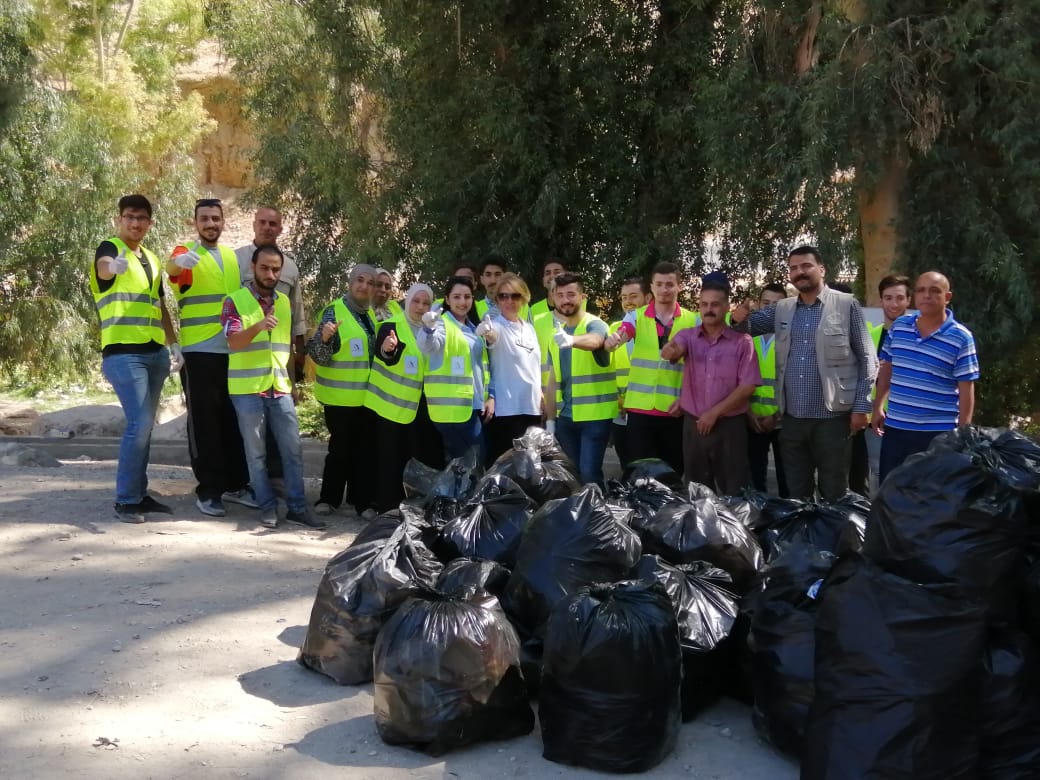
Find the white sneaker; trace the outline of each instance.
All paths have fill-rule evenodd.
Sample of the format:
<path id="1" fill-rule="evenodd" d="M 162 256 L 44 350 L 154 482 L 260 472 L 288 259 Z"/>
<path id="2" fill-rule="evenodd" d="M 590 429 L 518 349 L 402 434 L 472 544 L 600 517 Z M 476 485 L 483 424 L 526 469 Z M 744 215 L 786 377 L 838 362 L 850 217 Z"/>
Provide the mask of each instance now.
<path id="1" fill-rule="evenodd" d="M 314 506 L 314 514 L 321 516 L 328 516 L 334 513 L 334 508 L 326 502 L 320 502 Z"/>

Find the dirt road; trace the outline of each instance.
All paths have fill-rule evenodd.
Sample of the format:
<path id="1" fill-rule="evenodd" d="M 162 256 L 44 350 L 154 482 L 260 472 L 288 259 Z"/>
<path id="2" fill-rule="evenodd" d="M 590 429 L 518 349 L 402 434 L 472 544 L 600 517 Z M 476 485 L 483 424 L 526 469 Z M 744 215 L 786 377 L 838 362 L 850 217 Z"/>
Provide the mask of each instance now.
<path id="1" fill-rule="evenodd" d="M 124 525 L 111 518 L 113 462 L 67 462 L 60 468 L 0 467 L 0 725 L 0 778 L 328 778 L 397 778 L 592 777 L 596 774 L 543 761 L 538 731 L 523 739 L 482 745 L 437 758 L 380 743 L 372 719 L 372 686 L 341 687 L 295 663 L 325 560 L 347 545 L 361 524 L 338 517 L 324 533 L 288 527 L 273 531 L 259 528 L 252 511 L 232 506 L 226 519 L 203 518 L 193 507 L 193 482 L 188 468 L 152 467 L 152 489 L 175 507 L 175 514 L 141 525 Z M 679 749 L 651 775 L 655 778 L 794 780 L 798 768 L 755 740 L 746 706 L 726 701 L 682 729 Z"/>

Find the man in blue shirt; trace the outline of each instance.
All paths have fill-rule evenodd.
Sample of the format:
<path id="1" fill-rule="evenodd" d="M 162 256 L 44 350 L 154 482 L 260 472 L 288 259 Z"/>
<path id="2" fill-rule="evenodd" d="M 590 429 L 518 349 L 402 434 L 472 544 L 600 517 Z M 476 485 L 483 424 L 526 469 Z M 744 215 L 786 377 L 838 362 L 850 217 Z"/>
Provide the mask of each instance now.
<path id="1" fill-rule="evenodd" d="M 932 271 L 921 274 L 914 287 L 914 301 L 919 313 L 900 317 L 894 322 L 879 354 L 880 362 L 872 423 L 874 430 L 883 436 L 879 470 L 879 482 L 913 453 L 925 451 L 937 434 L 971 423 L 974 409 L 974 382 L 980 377 L 973 334 L 957 321 L 947 306 L 952 298 L 949 280 L 940 273 Z"/>

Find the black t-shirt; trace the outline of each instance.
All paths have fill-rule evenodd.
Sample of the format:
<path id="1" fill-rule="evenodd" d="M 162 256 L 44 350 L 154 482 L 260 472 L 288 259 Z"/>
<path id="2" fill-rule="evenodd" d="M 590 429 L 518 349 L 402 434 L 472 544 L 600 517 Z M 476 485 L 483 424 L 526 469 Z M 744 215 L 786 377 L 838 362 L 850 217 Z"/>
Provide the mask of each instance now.
<path id="1" fill-rule="evenodd" d="M 103 357 L 116 354 L 147 354 L 156 352 L 164 346 L 160 342 L 151 341 L 146 343 L 130 344 L 116 343 L 110 344 L 102 349 Z M 106 240 L 99 245 L 95 253 L 95 274 L 97 269 L 97 260 L 103 257 L 116 257 L 119 253 L 119 249 L 113 242 Z M 107 280 L 97 277 L 98 289 L 103 293 L 110 289 L 115 284 L 115 277 Z M 150 287 L 152 282 L 152 271 L 151 264 L 143 259 L 141 263 Z M 161 301 L 164 294 L 164 286 L 160 280 L 159 295 Z M 140 261 L 141 256 L 137 255 Z"/>

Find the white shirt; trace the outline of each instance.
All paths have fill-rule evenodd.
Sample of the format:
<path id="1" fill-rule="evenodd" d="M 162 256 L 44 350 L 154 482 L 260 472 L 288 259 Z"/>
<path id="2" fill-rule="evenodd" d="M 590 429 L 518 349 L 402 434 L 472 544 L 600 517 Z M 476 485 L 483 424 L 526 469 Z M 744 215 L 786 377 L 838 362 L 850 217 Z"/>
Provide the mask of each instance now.
<path id="1" fill-rule="evenodd" d="M 541 383 L 541 355 L 535 331 L 532 325 L 526 321 L 510 322 L 499 314 L 491 320 L 498 336 L 496 343 L 488 346 L 491 371 L 490 387 L 495 400 L 495 416 L 540 415 L 542 394 Z"/>

